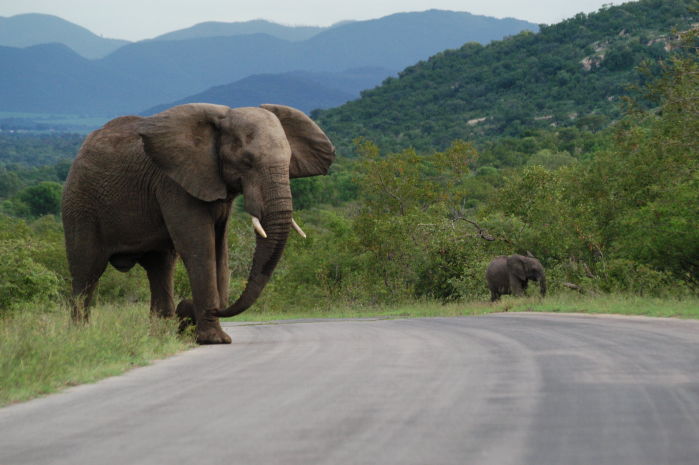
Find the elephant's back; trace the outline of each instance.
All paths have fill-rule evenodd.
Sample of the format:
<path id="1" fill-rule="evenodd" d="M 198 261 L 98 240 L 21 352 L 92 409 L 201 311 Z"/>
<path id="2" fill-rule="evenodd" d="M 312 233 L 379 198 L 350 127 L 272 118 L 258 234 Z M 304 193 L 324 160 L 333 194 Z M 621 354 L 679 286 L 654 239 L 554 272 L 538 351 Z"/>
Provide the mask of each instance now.
<path id="1" fill-rule="evenodd" d="M 155 167 L 144 153 L 142 141 L 138 133 L 138 127 L 143 118 L 135 116 L 128 116 L 115 119 L 88 135 L 80 149 L 72 165 L 64 187 L 63 200 L 63 216 L 70 216 L 72 211 L 80 212 L 81 220 L 88 214 L 99 215 L 114 213 L 115 209 L 121 209 L 142 197 L 151 187 L 152 179 L 156 174 Z"/>
<path id="2" fill-rule="evenodd" d="M 138 132 L 138 127 L 144 118 L 136 116 L 124 116 L 110 121 L 101 128 L 94 131 L 87 136 L 77 155 L 71 171 L 83 172 L 95 169 L 109 169 L 113 168 L 112 164 L 117 164 L 125 162 L 136 155 L 143 155 L 143 144 Z"/>
<path id="3" fill-rule="evenodd" d="M 486 270 L 486 278 L 489 280 L 495 279 L 506 271 L 506 264 L 507 256 L 498 256 L 491 261 Z"/>

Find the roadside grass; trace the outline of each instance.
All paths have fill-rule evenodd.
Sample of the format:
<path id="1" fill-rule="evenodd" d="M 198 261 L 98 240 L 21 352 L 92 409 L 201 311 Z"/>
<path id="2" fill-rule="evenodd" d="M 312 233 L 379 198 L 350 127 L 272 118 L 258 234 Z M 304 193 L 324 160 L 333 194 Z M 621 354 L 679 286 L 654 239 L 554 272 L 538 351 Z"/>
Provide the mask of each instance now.
<path id="1" fill-rule="evenodd" d="M 669 298 L 645 297 L 636 295 L 608 294 L 593 296 L 583 296 L 575 294 L 561 294 L 543 299 L 537 298 L 529 298 L 520 300 L 509 298 L 502 301 L 503 310 L 518 311 L 603 314 L 629 315 L 694 319 L 699 319 L 699 297 Z"/>
<path id="2" fill-rule="evenodd" d="M 0 320 L 0 406 L 22 401 L 57 391 L 70 386 L 92 382 L 127 371 L 133 367 L 147 365 L 153 360 L 160 359 L 195 346 L 192 334 L 178 335 L 176 322 L 172 320 L 151 319 L 147 304 L 116 305 L 108 304 L 93 308 L 91 321 L 88 325 L 78 326 L 70 324 L 67 308 L 38 312 L 32 308 L 18 309 Z M 289 309 L 282 311 L 252 309 L 227 321 L 246 322 L 260 322 L 297 319 L 382 318 L 415 318 L 484 315 L 499 312 L 543 312 L 635 315 L 699 319 L 699 297 L 675 298 L 656 298 L 617 294 L 588 296 L 566 293 L 544 298 L 534 297 L 515 298 L 507 295 L 500 302 L 456 302 L 444 304 L 432 301 L 421 301 L 382 306 L 375 306 L 329 303 L 305 310 Z"/>
<path id="3" fill-rule="evenodd" d="M 345 303 L 328 304 L 324 306 L 319 306 L 312 309 L 294 309 L 282 311 L 251 309 L 236 317 L 223 319 L 223 321 L 239 321 L 260 322 L 301 319 L 339 319 L 362 318 L 406 318 L 439 317 L 474 315 L 480 315 L 500 311 L 489 303 L 482 302 L 450 303 L 445 304 L 429 300 L 382 305 L 369 305 Z"/>
<path id="4" fill-rule="evenodd" d="M 291 310 L 280 312 L 266 310 L 262 311 L 252 309 L 228 321 L 268 321 L 294 319 L 333 318 L 404 318 L 470 316 L 501 312 L 540 312 L 639 315 L 654 317 L 667 317 L 699 319 L 699 297 L 669 298 L 644 297 L 635 295 L 613 294 L 586 296 L 570 293 L 563 293 L 542 298 L 534 296 L 519 298 L 504 296 L 496 303 L 485 301 L 441 303 L 433 301 L 416 301 L 383 306 L 372 306 L 341 304 L 321 306 L 308 310 Z"/>
<path id="5" fill-rule="evenodd" d="M 16 310 L 0 320 L 0 405 L 10 404 L 57 391 L 69 386 L 93 382 L 106 377 L 122 373 L 134 367 L 146 365 L 152 360 L 166 357 L 194 346 L 191 336 L 178 336 L 175 320 L 163 320 L 150 317 L 148 305 L 142 304 L 127 305 L 102 305 L 93 309 L 90 324 L 77 326 L 70 323 L 67 308 L 39 313 L 29 308 Z"/>

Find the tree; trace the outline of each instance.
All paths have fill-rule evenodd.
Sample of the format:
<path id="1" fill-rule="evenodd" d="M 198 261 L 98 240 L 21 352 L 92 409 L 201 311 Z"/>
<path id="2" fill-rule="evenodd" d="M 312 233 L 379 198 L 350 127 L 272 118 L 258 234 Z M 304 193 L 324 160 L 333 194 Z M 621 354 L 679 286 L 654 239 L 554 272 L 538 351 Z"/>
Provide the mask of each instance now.
<path id="1" fill-rule="evenodd" d="M 19 200 L 28 206 L 30 215 L 36 217 L 48 214 L 59 214 L 62 189 L 61 184 L 49 181 L 45 181 L 36 185 L 26 188 L 19 192 L 17 196 Z"/>

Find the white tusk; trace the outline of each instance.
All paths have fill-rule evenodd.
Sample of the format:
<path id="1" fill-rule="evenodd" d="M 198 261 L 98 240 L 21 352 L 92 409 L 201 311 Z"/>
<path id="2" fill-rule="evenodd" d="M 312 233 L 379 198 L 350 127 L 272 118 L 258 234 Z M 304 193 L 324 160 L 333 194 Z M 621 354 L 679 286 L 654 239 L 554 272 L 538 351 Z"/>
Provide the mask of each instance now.
<path id="1" fill-rule="evenodd" d="M 301 236 L 305 239 L 307 237 L 305 233 L 300 227 L 294 220 L 292 217 L 291 222 L 292 226 L 298 233 Z"/>
<path id="2" fill-rule="evenodd" d="M 252 217 L 252 222 L 254 230 L 262 237 L 267 239 L 267 235 L 262 226 L 259 219 L 257 217 L 253 216 Z"/>

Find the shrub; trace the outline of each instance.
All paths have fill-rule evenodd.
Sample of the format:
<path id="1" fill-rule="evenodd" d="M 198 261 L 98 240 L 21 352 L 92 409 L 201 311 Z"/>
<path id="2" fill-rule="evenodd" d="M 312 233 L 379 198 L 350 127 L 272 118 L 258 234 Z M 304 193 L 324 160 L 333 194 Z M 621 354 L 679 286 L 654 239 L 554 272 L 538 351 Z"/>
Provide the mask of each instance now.
<path id="1" fill-rule="evenodd" d="M 48 214 L 58 214 L 60 210 L 60 203 L 62 188 L 60 183 L 49 181 L 45 181 L 36 185 L 28 187 L 20 191 L 17 196 L 20 201 L 27 205 L 31 216 L 37 217 Z"/>
<path id="2" fill-rule="evenodd" d="M 148 302 L 150 293 L 146 273 L 139 265 L 134 266 L 129 272 L 125 273 L 118 271 L 109 264 L 100 279 L 95 297 L 97 303 L 125 303 Z"/>
<path id="3" fill-rule="evenodd" d="M 647 265 L 624 259 L 615 259 L 607 262 L 599 284 L 602 290 L 608 292 L 627 292 L 643 296 L 651 296 L 660 297 L 670 295 L 679 295 L 686 294 L 688 290 L 687 284 L 677 279 L 670 273 L 656 270 Z"/>
<path id="4" fill-rule="evenodd" d="M 485 271 L 492 258 L 498 255 L 510 253 L 507 244 L 500 241 L 486 241 L 481 238 L 472 225 L 462 221 L 456 222 L 444 221 L 441 227 L 433 232 L 429 250 L 418 272 L 418 278 L 415 288 L 415 296 L 422 297 L 436 298 L 444 302 L 463 299 L 480 300 L 487 298 L 488 292 L 485 279 Z"/>
<path id="5" fill-rule="evenodd" d="M 22 240 L 1 240 L 0 245 L 0 311 L 7 311 L 19 305 L 28 303 L 47 304 L 52 306 L 56 304 L 61 290 L 61 283 L 57 275 L 31 257 L 42 246 Z"/>

